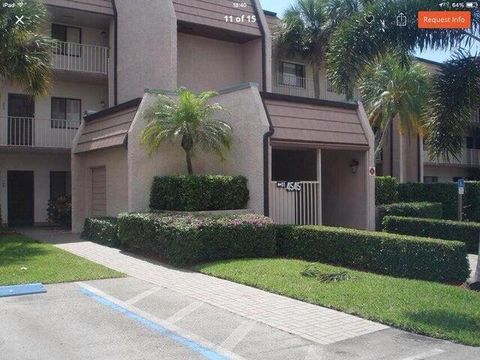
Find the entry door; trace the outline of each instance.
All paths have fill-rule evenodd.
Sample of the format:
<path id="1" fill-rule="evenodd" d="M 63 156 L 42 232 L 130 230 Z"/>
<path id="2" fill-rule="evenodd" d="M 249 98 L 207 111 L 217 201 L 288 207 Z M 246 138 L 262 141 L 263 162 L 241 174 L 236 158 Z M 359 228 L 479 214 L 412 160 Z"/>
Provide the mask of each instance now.
<path id="1" fill-rule="evenodd" d="M 106 167 L 98 167 L 96 168 L 92 168 L 92 217 L 101 217 L 106 216 Z"/>
<path id="2" fill-rule="evenodd" d="M 31 226 L 34 222 L 34 175 L 33 171 L 7 171 L 8 219 L 9 226 Z"/>
<path id="3" fill-rule="evenodd" d="M 32 95 L 16 94 L 8 94 L 8 145 L 18 145 L 29 146 L 33 145 L 33 138 L 34 132 L 33 128 L 34 124 L 34 99 Z"/>

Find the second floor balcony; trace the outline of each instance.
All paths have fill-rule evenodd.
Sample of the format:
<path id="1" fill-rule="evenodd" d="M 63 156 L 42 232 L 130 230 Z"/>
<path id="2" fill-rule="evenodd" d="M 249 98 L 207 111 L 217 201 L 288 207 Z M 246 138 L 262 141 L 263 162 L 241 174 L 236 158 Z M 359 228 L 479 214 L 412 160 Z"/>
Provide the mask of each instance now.
<path id="1" fill-rule="evenodd" d="M 108 71 L 109 51 L 108 47 L 70 42 L 59 41 L 57 40 L 54 45 L 52 63 L 54 69 L 60 70 L 82 72 L 103 75 L 108 75 Z"/>
<path id="2" fill-rule="evenodd" d="M 313 78 L 302 77 L 291 74 L 283 73 L 280 72 L 273 75 L 273 80 L 272 92 L 280 94 L 294 96 L 312 98 L 324 100 L 346 102 L 354 102 L 346 100 L 346 95 L 335 93 L 333 89 L 329 85 L 326 79 L 321 78 L 319 82 L 319 94 L 315 95 L 315 86 Z"/>
<path id="3" fill-rule="evenodd" d="M 43 148 L 70 149 L 74 137 L 81 122 L 77 120 L 76 121 L 60 119 L 41 119 L 30 117 L 0 117 L 0 147 L 31 148 Z"/>
<path id="4" fill-rule="evenodd" d="M 432 159 L 429 155 L 427 151 L 424 151 L 424 164 L 443 165 L 470 166 L 475 167 L 480 166 L 480 149 L 469 149 L 467 148 L 463 150 L 462 154 L 458 156 L 458 159 L 452 158 L 448 160 L 442 159 Z"/>

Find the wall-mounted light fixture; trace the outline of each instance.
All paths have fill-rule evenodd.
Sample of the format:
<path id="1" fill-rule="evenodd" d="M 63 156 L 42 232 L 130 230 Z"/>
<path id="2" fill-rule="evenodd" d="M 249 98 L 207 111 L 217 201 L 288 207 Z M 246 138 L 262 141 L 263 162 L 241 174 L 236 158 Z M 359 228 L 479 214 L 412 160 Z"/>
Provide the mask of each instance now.
<path id="1" fill-rule="evenodd" d="M 106 107 L 106 105 L 105 101 L 102 100 L 100 103 L 101 107 L 104 108 Z"/>
<path id="2" fill-rule="evenodd" d="M 358 168 L 359 164 L 359 161 L 356 159 L 352 159 L 349 165 L 352 173 L 353 174 L 357 173 Z"/>

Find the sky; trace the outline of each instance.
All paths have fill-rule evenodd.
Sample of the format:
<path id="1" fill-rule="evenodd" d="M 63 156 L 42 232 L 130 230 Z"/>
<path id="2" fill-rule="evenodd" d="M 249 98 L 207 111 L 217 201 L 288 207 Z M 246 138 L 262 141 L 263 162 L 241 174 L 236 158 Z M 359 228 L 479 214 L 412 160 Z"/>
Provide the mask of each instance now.
<path id="1" fill-rule="evenodd" d="M 263 9 L 275 12 L 280 17 L 283 13 L 295 0 L 260 0 Z M 427 50 L 421 53 L 419 51 L 416 55 L 422 58 L 438 62 L 443 62 L 449 59 L 452 55 L 450 51 L 435 51 Z M 476 49 L 471 50 L 473 53 L 480 52 L 480 46 L 477 46 Z"/>

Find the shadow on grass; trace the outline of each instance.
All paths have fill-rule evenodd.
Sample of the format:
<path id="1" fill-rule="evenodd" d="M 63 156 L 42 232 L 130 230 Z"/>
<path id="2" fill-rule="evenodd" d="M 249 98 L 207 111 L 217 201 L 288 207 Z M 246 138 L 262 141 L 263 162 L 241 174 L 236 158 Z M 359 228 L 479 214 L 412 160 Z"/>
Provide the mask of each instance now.
<path id="1" fill-rule="evenodd" d="M 0 236 L 0 267 L 3 266 L 18 264 L 24 263 L 30 259 L 47 254 L 50 252 L 46 248 L 41 246 L 41 241 L 28 240 L 19 235 L 8 235 L 6 236 Z"/>
<path id="2" fill-rule="evenodd" d="M 424 310 L 407 314 L 408 318 L 417 324 L 444 330 L 451 332 L 457 332 L 464 331 L 477 334 L 476 336 L 480 337 L 480 317 L 478 316 L 463 313 L 440 310 Z"/>

